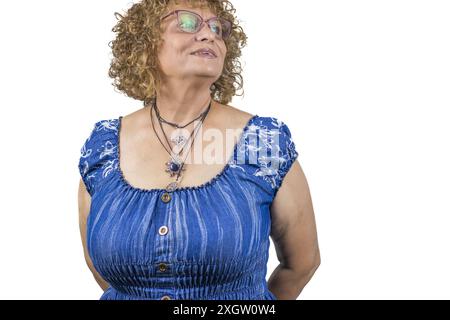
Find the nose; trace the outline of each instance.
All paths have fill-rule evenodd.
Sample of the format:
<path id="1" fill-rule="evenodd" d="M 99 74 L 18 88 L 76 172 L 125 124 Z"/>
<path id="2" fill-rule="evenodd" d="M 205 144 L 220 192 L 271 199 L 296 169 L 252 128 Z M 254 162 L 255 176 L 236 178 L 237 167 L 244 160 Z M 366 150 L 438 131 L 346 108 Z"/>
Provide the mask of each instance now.
<path id="1" fill-rule="evenodd" d="M 206 39 L 211 40 L 209 41 L 216 39 L 217 35 L 218 34 L 214 33 L 206 22 L 203 22 L 203 23 L 196 35 L 197 39 L 203 40 Z"/>

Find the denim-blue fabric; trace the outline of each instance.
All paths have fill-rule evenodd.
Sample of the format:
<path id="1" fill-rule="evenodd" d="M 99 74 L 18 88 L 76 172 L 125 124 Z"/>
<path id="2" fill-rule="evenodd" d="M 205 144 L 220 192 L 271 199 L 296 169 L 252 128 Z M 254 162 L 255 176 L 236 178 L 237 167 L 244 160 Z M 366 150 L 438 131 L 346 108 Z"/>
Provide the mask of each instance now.
<path id="1" fill-rule="evenodd" d="M 163 201 L 164 189 L 144 189 L 133 186 L 126 179 L 120 167 L 120 132 L 122 117 L 97 121 L 82 147 L 78 170 L 91 197 L 91 205 L 87 221 L 87 248 L 95 269 L 111 286 L 101 295 L 100 300 L 139 300 L 168 298 L 176 300 L 276 300 L 274 294 L 268 290 L 266 279 L 271 221 L 270 206 L 286 175 L 298 155 L 288 126 L 277 118 L 254 115 L 242 130 L 231 157 L 226 163 L 223 170 L 208 182 L 198 186 L 185 186 L 169 193 L 170 200 Z M 167 227 L 167 233 L 159 232 L 162 226 Z"/>

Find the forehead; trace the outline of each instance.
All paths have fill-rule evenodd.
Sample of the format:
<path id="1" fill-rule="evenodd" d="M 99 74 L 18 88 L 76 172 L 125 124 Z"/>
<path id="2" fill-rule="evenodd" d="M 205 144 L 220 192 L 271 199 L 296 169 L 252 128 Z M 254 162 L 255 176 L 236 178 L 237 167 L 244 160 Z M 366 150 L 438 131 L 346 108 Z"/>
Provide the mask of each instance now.
<path id="1" fill-rule="evenodd" d="M 177 0 L 172 0 L 168 5 L 167 11 L 169 12 L 175 10 L 188 10 L 196 13 L 206 19 L 210 17 L 214 17 L 216 14 L 209 7 L 207 2 L 205 1 L 199 1 Z"/>

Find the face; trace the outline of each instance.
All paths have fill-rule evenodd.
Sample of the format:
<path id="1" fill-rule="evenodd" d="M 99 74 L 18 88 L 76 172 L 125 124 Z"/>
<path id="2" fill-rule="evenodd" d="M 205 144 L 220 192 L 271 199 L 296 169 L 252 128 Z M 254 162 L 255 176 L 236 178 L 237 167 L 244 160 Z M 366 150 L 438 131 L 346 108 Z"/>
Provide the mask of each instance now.
<path id="1" fill-rule="evenodd" d="M 225 42 L 212 31 L 205 22 L 197 33 L 189 33 L 181 31 L 177 27 L 177 16 L 174 14 L 162 20 L 162 25 L 164 32 L 162 36 L 163 41 L 159 50 L 158 57 L 160 62 L 163 79 L 167 77 L 186 80 L 192 80 L 207 81 L 209 85 L 219 79 L 222 73 L 226 52 Z M 205 20 L 215 16 L 216 15 L 207 8 L 194 8 L 179 4 L 172 4 L 167 11 L 168 13 L 174 10 L 186 10 L 194 12 L 198 14 Z M 211 49 L 215 52 L 217 57 L 213 58 L 193 54 L 193 52 L 202 48 L 207 48 Z"/>

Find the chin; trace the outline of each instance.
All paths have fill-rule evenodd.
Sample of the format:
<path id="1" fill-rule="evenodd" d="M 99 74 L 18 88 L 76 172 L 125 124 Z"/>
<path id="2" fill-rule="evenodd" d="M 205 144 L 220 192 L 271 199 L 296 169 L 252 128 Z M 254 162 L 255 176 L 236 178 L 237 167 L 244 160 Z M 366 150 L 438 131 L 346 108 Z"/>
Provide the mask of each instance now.
<path id="1" fill-rule="evenodd" d="M 220 73 L 219 70 L 213 69 L 208 69 L 200 67 L 198 68 L 193 68 L 186 73 L 200 76 L 217 77 L 221 74 Z"/>

